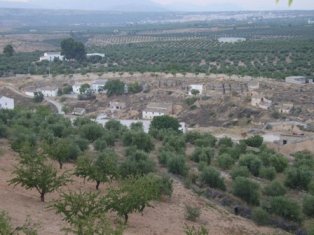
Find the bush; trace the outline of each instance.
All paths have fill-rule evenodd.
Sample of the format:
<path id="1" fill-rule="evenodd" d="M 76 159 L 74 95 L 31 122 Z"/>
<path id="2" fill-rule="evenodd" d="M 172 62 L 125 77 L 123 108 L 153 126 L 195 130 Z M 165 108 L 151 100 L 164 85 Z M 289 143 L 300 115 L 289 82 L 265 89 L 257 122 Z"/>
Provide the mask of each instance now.
<path id="1" fill-rule="evenodd" d="M 150 152 L 154 147 L 151 137 L 147 134 L 143 132 L 139 131 L 128 131 L 124 133 L 123 138 L 123 144 L 126 146 L 136 146 L 137 148 L 146 152 Z"/>
<path id="2" fill-rule="evenodd" d="M 233 146 L 233 142 L 231 138 L 225 137 L 223 138 L 221 138 L 218 142 L 218 146 L 231 147 Z"/>
<path id="3" fill-rule="evenodd" d="M 159 130 L 157 131 L 164 129 L 170 129 L 176 132 L 179 132 L 180 125 L 179 121 L 175 118 L 169 116 L 163 115 L 165 116 L 154 117 L 151 123 L 150 128 L 150 132 L 154 130 Z"/>
<path id="4" fill-rule="evenodd" d="M 199 228 L 198 229 L 194 227 L 195 226 L 190 227 L 186 225 L 185 226 L 185 231 L 184 229 L 185 235 L 207 235 L 209 234 L 207 229 L 203 226 L 202 226 Z"/>
<path id="5" fill-rule="evenodd" d="M 308 192 L 312 195 L 314 195 L 314 180 L 312 180 L 308 187 Z"/>
<path id="6" fill-rule="evenodd" d="M 252 147 L 256 147 L 256 148 L 260 147 L 263 143 L 263 137 L 259 136 L 260 135 L 256 135 L 254 136 L 249 138 L 245 140 L 245 142 L 248 146 Z"/>
<path id="7" fill-rule="evenodd" d="M 216 188 L 220 189 L 224 191 L 226 190 L 226 186 L 225 185 L 224 180 L 220 175 L 220 174 L 217 170 L 212 167 L 205 167 L 202 171 L 200 175 L 200 180 L 202 184 L 205 184 L 209 186 L 209 187 Z"/>
<path id="8" fill-rule="evenodd" d="M 273 167 L 262 167 L 260 170 L 259 175 L 260 177 L 265 179 L 272 180 L 275 178 L 276 174 L 276 169 Z"/>
<path id="9" fill-rule="evenodd" d="M 281 196 L 285 195 L 286 191 L 286 189 L 280 182 L 276 181 L 272 181 L 269 185 L 265 186 L 264 190 L 263 191 L 265 195 L 270 196 Z"/>
<path id="10" fill-rule="evenodd" d="M 206 135 L 201 135 L 203 136 L 195 141 L 195 145 L 199 147 L 214 147 L 216 143 L 217 139 L 213 136 L 209 134 L 204 134 Z"/>
<path id="11" fill-rule="evenodd" d="M 310 217 L 314 217 L 314 196 L 312 195 L 306 195 L 303 200 L 303 210 L 304 214 Z"/>
<path id="12" fill-rule="evenodd" d="M 304 168 L 289 167 L 291 168 L 287 169 L 286 174 L 285 185 L 291 188 L 296 189 L 301 189 L 308 190 L 308 188 L 312 178 L 312 174 L 311 170 Z"/>
<path id="13" fill-rule="evenodd" d="M 218 158 L 218 163 L 219 167 L 221 167 L 223 169 L 230 169 L 234 163 L 234 159 L 228 154 L 225 153 L 225 154 L 220 155 Z"/>
<path id="14" fill-rule="evenodd" d="M 200 138 L 201 138 L 201 134 L 200 133 L 195 131 L 190 131 L 192 132 L 187 132 L 185 135 L 185 141 L 188 143 L 195 144 L 195 141 Z"/>
<path id="15" fill-rule="evenodd" d="M 97 151 L 102 151 L 106 149 L 107 147 L 107 143 L 105 139 L 101 138 L 102 139 L 98 139 L 94 142 L 94 146 Z"/>
<path id="16" fill-rule="evenodd" d="M 180 153 L 184 153 L 185 147 L 185 140 L 183 135 L 179 135 L 175 134 L 177 135 L 170 135 L 166 136 L 163 140 L 163 144 L 165 147 L 169 147 L 173 149 L 175 152 Z"/>
<path id="17" fill-rule="evenodd" d="M 298 222 L 302 221 L 301 220 L 301 209 L 297 202 L 294 201 L 290 199 L 286 198 L 282 196 L 272 198 L 270 204 L 270 212 L 282 217 L 286 219 Z"/>
<path id="18" fill-rule="evenodd" d="M 86 124 L 82 126 L 81 126 L 80 130 L 81 134 L 82 137 L 87 139 L 92 142 L 93 142 L 102 136 L 104 132 L 104 129 L 99 125 L 95 123 L 90 123 L 92 124 Z"/>
<path id="19" fill-rule="evenodd" d="M 200 217 L 201 213 L 201 209 L 197 207 L 194 207 L 187 205 L 185 207 L 185 217 L 186 219 L 194 222 Z"/>
<path id="20" fill-rule="evenodd" d="M 214 155 L 214 150 L 208 147 L 207 148 L 203 147 L 196 147 L 191 157 L 191 161 L 192 160 L 195 162 L 207 162 L 205 163 L 210 164 L 211 160 Z"/>
<path id="21" fill-rule="evenodd" d="M 260 169 L 262 165 L 262 161 L 259 158 L 259 157 L 253 154 L 246 154 L 242 156 L 241 156 L 239 160 L 239 165 L 244 166 L 246 166 L 251 173 L 255 176 L 258 176 L 259 174 Z"/>
<path id="22" fill-rule="evenodd" d="M 260 196 L 259 189 L 259 185 L 256 183 L 246 178 L 242 177 L 236 177 L 233 183 L 233 193 L 234 195 L 239 197 L 245 201 L 249 204 L 254 205 L 259 205 L 259 200 Z"/>
<path id="23" fill-rule="evenodd" d="M 252 217 L 253 221 L 259 225 L 268 225 L 270 221 L 270 216 L 268 212 L 262 208 L 260 207 L 256 207 L 258 208 L 254 208 L 252 212 Z"/>
<path id="24" fill-rule="evenodd" d="M 167 160 L 167 167 L 170 173 L 176 174 L 180 175 L 185 176 L 187 172 L 187 168 L 185 158 L 182 156 L 175 156 Z"/>
<path id="25" fill-rule="evenodd" d="M 250 176 L 250 173 L 247 167 L 243 166 L 236 166 L 232 169 L 231 174 L 232 179 L 236 179 L 235 178 L 240 176 L 241 177 L 246 177 L 246 178 Z"/>

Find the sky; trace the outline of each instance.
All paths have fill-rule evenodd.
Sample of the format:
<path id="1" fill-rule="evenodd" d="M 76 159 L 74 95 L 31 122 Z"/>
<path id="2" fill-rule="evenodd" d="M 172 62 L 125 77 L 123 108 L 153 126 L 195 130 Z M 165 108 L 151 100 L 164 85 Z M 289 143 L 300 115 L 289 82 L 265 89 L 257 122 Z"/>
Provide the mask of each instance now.
<path id="1" fill-rule="evenodd" d="M 136 3 L 152 4 L 152 7 L 160 6 L 167 10 L 180 10 L 207 11 L 212 9 L 225 10 L 314 10 L 314 0 L 294 0 L 292 6 L 288 7 L 288 0 L 281 0 L 277 5 L 276 0 L 141 0 Z M 26 4 L 31 3 L 36 3 L 40 2 L 40 5 L 45 7 L 45 3 L 50 2 L 50 5 L 46 4 L 47 8 L 51 7 L 51 0 L 0 0 L 0 3 L 10 2 L 11 3 L 18 3 L 18 2 Z M 115 4 L 121 6 L 126 5 L 130 6 L 130 0 L 101 0 L 102 9 L 106 7 L 106 5 L 110 5 Z M 98 4 L 99 0 L 76 0 L 75 3 L 82 2 L 86 5 L 90 3 L 92 6 L 92 3 Z M 68 2 L 73 2 L 73 0 L 54 0 L 60 4 L 69 5 Z"/>

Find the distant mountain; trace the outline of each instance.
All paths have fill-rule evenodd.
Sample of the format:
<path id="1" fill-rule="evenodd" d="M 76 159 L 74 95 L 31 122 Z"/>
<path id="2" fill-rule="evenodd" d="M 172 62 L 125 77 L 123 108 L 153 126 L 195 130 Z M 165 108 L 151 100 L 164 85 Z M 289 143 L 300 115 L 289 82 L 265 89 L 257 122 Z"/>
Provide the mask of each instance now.
<path id="1" fill-rule="evenodd" d="M 148 11 L 155 12 L 165 11 L 165 9 L 160 5 L 149 0 L 123 0 L 123 2 L 115 0 L 30 0 L 27 2 L 16 2 L 6 1 L 0 0 L 0 8 L 23 8 L 46 9 L 64 9 L 87 10 L 95 10 L 112 11 L 143 12 L 143 11 L 148 12 Z"/>

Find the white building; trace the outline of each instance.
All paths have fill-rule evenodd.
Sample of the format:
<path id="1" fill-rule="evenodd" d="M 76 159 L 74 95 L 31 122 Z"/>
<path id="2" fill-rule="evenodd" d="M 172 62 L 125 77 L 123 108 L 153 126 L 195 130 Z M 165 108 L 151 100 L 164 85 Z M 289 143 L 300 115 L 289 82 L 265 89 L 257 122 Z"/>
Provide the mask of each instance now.
<path id="1" fill-rule="evenodd" d="M 13 110 L 14 108 L 14 99 L 8 97 L 2 96 L 0 96 L 0 109 L 6 109 Z"/>
<path id="2" fill-rule="evenodd" d="M 144 119 L 151 120 L 155 117 L 172 114 L 172 111 L 173 107 L 172 103 L 151 103 L 147 105 L 146 109 L 142 111 L 142 118 Z"/>
<path id="3" fill-rule="evenodd" d="M 104 90 L 104 86 L 106 85 L 107 81 L 108 80 L 96 80 L 94 81 L 93 81 L 91 85 L 91 89 L 96 93 L 97 93 Z"/>
<path id="4" fill-rule="evenodd" d="M 260 109 L 268 110 L 272 105 L 272 101 L 265 98 L 264 96 L 257 93 L 254 93 L 251 98 L 251 105 L 255 107 L 262 108 Z"/>
<path id="5" fill-rule="evenodd" d="M 80 94 L 80 90 L 81 86 L 85 83 L 75 83 L 72 87 L 72 89 L 73 93 L 78 94 Z"/>
<path id="6" fill-rule="evenodd" d="M 118 111 L 122 110 L 126 108 L 126 103 L 124 102 L 115 101 L 111 101 L 109 104 L 109 107 L 112 112 L 117 111 Z"/>
<path id="7" fill-rule="evenodd" d="M 54 59 L 64 60 L 64 56 L 60 54 L 62 53 L 60 52 L 47 52 L 43 54 L 45 55 L 43 56 L 41 56 L 39 60 L 40 61 L 50 61 L 50 62 L 54 61 Z"/>
<path id="8" fill-rule="evenodd" d="M 286 83 L 297 84 L 306 84 L 307 82 L 307 78 L 304 76 L 289 76 L 291 77 L 286 77 L 285 80 Z"/>
<path id="9" fill-rule="evenodd" d="M 188 93 L 189 95 L 193 95 L 192 92 L 193 90 L 197 90 L 199 93 L 199 95 L 202 95 L 204 91 L 204 85 L 202 84 L 191 84 L 193 85 L 189 85 L 188 88 Z"/>
<path id="10" fill-rule="evenodd" d="M 246 38 L 236 37 L 221 37 L 217 39 L 219 40 L 218 41 L 221 43 L 233 43 L 242 42 L 246 41 Z"/>
<path id="11" fill-rule="evenodd" d="M 85 114 L 86 112 L 87 111 L 83 108 L 74 108 L 72 114 L 72 115 L 81 116 Z"/>
<path id="12" fill-rule="evenodd" d="M 42 92 L 45 97 L 56 97 L 58 93 L 58 88 L 56 87 L 42 87 L 44 88 L 40 88 L 36 90 Z"/>
<path id="13" fill-rule="evenodd" d="M 101 53 L 90 53 L 86 54 L 87 57 L 90 58 L 88 57 L 98 56 L 104 58 L 105 56 L 105 54 Z"/>

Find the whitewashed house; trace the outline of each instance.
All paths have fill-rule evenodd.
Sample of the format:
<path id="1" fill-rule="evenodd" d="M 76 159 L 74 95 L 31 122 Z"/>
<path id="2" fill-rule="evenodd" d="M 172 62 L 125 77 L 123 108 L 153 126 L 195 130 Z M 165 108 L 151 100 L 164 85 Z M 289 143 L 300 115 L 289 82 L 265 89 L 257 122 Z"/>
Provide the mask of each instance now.
<path id="1" fill-rule="evenodd" d="M 122 110 L 126 108 L 126 103 L 124 102 L 115 101 L 111 101 L 109 104 L 109 109 L 110 107 L 111 112 L 118 111 Z"/>
<path id="2" fill-rule="evenodd" d="M 38 92 L 42 92 L 45 97 L 56 97 L 58 94 L 58 88 L 56 87 L 52 87 L 48 86 L 46 87 L 45 87 L 37 89 Z"/>
<path id="3" fill-rule="evenodd" d="M 272 101 L 266 98 L 261 94 L 255 93 L 253 93 L 251 99 L 251 105 L 255 107 L 262 108 L 260 109 L 268 110 L 272 105 Z"/>
<path id="4" fill-rule="evenodd" d="M 161 116 L 168 115 L 172 114 L 173 110 L 173 106 L 172 103 L 151 103 L 147 105 L 146 110 L 145 108 L 142 112 L 142 118 L 147 120 L 151 120 L 155 117 Z"/>
<path id="5" fill-rule="evenodd" d="M 246 38 L 238 37 L 221 37 L 217 39 L 219 40 L 218 41 L 221 43 L 235 43 L 242 42 L 246 41 Z"/>
<path id="6" fill-rule="evenodd" d="M 202 84 L 192 84 L 188 86 L 188 93 L 189 95 L 193 95 L 192 92 L 193 90 L 197 90 L 199 93 L 199 95 L 202 95 L 204 91 L 204 85 Z"/>
<path id="7" fill-rule="evenodd" d="M 8 97 L 2 96 L 0 96 L 0 109 L 6 109 L 13 110 L 14 108 L 14 99 Z"/>
<path id="8" fill-rule="evenodd" d="M 83 108 L 74 108 L 72 114 L 72 115 L 81 116 L 85 114 L 86 112 L 87 111 Z"/>
<path id="9" fill-rule="evenodd" d="M 78 94 L 80 94 L 80 89 L 83 84 L 84 83 L 75 83 L 72 87 L 72 89 L 73 93 Z"/>
<path id="10" fill-rule="evenodd" d="M 106 85 L 107 81 L 108 80 L 97 80 L 93 81 L 91 85 L 91 89 L 96 93 L 98 93 L 102 91 L 104 91 L 104 86 Z"/>
<path id="11" fill-rule="evenodd" d="M 50 62 L 54 61 L 54 59 L 64 60 L 64 56 L 60 54 L 62 53 L 60 52 L 48 52 L 44 53 L 44 55 L 40 57 L 39 61 L 50 61 Z"/>

